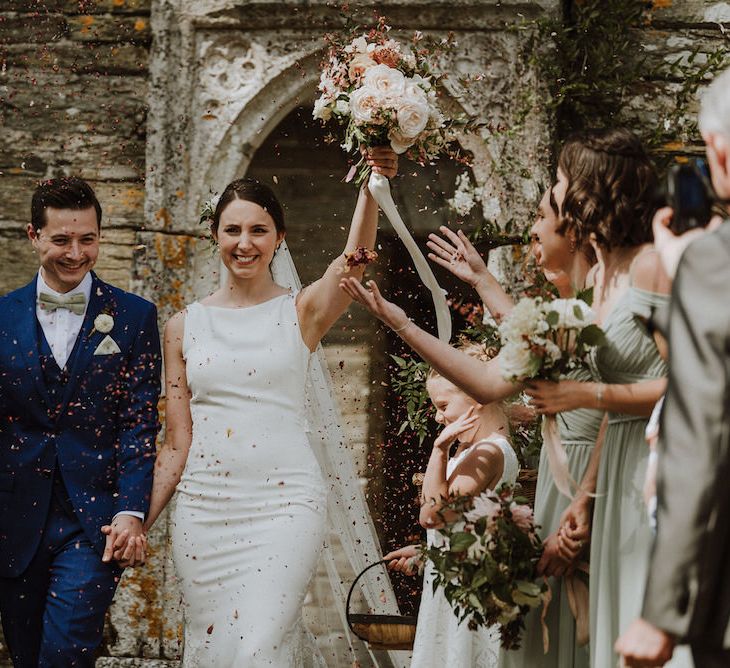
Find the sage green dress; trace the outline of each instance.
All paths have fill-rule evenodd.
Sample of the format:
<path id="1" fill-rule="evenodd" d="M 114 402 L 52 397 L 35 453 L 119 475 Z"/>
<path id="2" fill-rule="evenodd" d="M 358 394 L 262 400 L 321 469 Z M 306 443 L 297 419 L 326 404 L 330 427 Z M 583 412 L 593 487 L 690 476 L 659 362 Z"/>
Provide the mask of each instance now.
<path id="1" fill-rule="evenodd" d="M 575 636 L 575 621 L 569 607 L 565 585 L 562 578 L 549 578 L 548 582 L 552 595 L 545 621 L 549 634 L 549 651 L 544 653 L 541 621 L 542 607 L 532 610 L 526 618 L 521 646 L 518 650 L 501 651 L 499 668 L 527 668 L 533 666 L 543 668 L 589 668 L 589 646 L 577 647 Z M 562 442 L 566 452 L 570 474 L 574 480 L 580 482 L 590 459 L 603 415 L 602 411 L 582 409 L 561 413 L 557 418 Z M 548 465 L 546 448 L 542 448 L 540 458 L 535 503 L 535 519 L 541 528 L 539 532 L 543 539 L 558 529 L 562 515 L 571 500 L 559 492 L 555 485 Z M 571 379 L 588 381 L 592 379 L 589 370 L 579 370 L 569 375 Z"/>
<path id="2" fill-rule="evenodd" d="M 643 498 L 643 488 L 649 453 L 644 434 L 648 418 L 610 412 L 600 460 L 591 538 L 590 565 L 590 631 L 591 667 L 596 668 L 614 668 L 620 659 L 613 649 L 616 639 L 641 613 L 652 540 L 649 518 Z M 629 384 L 666 376 L 667 369 L 645 324 L 652 312 L 668 303 L 668 296 L 645 291 L 631 286 L 617 303 L 603 325 L 607 341 L 594 355 L 595 373 L 606 384 Z M 683 649 L 668 666 L 691 666 L 691 656 Z"/>

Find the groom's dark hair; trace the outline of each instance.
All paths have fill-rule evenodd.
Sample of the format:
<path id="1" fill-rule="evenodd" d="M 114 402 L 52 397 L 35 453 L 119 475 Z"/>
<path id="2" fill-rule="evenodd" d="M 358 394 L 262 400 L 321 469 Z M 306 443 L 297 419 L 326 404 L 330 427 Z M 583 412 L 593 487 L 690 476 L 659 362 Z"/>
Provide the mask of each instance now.
<path id="1" fill-rule="evenodd" d="M 235 180 L 227 185 L 217 204 L 211 222 L 211 232 L 217 232 L 222 212 L 229 203 L 237 199 L 251 202 L 257 204 L 267 212 L 274 222 L 277 233 L 281 234 L 286 233 L 283 210 L 281 205 L 271 188 L 252 178 L 248 177 Z"/>
<path id="2" fill-rule="evenodd" d="M 31 223 L 36 230 L 42 229 L 46 223 L 45 210 L 50 207 L 59 209 L 82 210 L 93 207 L 96 211 L 97 225 L 101 228 L 102 212 L 100 204 L 91 186 L 81 178 L 75 177 L 61 177 L 40 182 L 33 195 L 31 206 Z"/>

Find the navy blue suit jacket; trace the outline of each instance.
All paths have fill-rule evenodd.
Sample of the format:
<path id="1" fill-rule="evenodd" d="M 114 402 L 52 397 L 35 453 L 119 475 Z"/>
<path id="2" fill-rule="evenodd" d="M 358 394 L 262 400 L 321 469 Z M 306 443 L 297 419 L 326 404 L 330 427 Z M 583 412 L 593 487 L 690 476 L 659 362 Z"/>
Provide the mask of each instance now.
<path id="1" fill-rule="evenodd" d="M 61 403 L 52 406 L 39 361 L 38 324 L 36 316 L 36 280 L 0 299 L 0 577 L 15 577 L 25 570 L 37 550 L 48 511 L 52 492 L 52 472 L 57 465 L 56 475 L 61 475 L 76 514 L 93 546 L 102 554 L 105 538 L 99 530 L 120 510 L 148 511 L 155 454 L 155 439 L 159 428 L 157 406 L 160 390 L 161 357 L 156 308 L 150 302 L 105 283 L 94 275 L 89 304 L 77 342 Z M 94 319 L 102 312 L 113 316 L 114 324 L 109 334 L 122 352 L 95 356 L 94 351 L 107 334 L 94 331 Z"/>

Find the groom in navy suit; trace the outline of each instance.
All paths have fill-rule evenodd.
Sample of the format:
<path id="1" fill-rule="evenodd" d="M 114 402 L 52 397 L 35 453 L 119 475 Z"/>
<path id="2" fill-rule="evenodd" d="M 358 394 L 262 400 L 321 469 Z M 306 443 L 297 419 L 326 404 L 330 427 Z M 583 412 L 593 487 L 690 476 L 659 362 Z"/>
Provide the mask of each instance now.
<path id="1" fill-rule="evenodd" d="M 40 270 L 32 282 L 0 299 L 0 616 L 15 668 L 93 666 L 101 639 L 105 613 L 112 600 L 123 567 L 143 560 L 142 522 L 149 505 L 158 422 L 157 405 L 160 389 L 160 351 L 156 309 L 151 303 L 105 283 L 91 272 L 99 252 L 101 208 L 91 187 L 79 178 L 64 178 L 43 182 L 33 195 L 28 236 L 40 260 Z M 100 527 L 111 524 L 111 533 L 105 537 Z"/>

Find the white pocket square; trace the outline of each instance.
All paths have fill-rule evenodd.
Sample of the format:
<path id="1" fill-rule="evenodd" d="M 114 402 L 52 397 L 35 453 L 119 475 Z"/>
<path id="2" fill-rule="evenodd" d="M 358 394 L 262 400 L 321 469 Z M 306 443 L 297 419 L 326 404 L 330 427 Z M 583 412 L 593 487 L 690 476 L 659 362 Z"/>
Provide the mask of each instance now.
<path id="1" fill-rule="evenodd" d="M 121 351 L 117 343 L 108 335 L 101 341 L 101 342 L 94 351 L 94 355 L 107 355 L 114 354 L 122 352 Z"/>

